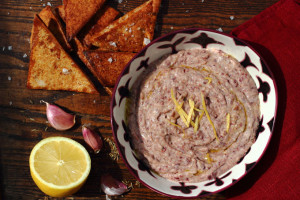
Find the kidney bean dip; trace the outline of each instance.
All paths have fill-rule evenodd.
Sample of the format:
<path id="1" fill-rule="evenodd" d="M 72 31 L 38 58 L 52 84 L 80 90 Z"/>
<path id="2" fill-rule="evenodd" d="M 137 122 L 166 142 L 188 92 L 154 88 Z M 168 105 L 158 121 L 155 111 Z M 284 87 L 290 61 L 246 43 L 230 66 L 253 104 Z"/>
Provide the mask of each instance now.
<path id="1" fill-rule="evenodd" d="M 135 83 L 131 91 L 131 96 L 128 100 L 127 119 L 131 140 L 137 156 L 152 170 L 161 176 L 173 181 L 192 182 L 198 182 L 214 178 L 222 174 L 234 166 L 243 157 L 254 142 L 260 116 L 260 108 L 257 88 L 254 81 L 248 72 L 240 64 L 236 59 L 220 50 L 210 49 L 194 48 L 166 56 L 150 65 Z"/>

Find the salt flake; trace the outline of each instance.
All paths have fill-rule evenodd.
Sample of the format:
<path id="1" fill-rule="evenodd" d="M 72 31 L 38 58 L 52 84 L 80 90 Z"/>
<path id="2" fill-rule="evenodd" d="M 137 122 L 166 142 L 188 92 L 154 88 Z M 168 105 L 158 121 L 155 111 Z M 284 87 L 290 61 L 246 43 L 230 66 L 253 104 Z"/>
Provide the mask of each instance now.
<path id="1" fill-rule="evenodd" d="M 25 54 L 24 52 L 23 58 L 26 58 L 27 56 L 26 52 Z"/>
<path id="2" fill-rule="evenodd" d="M 53 5 L 49 2 L 47 2 L 48 7 L 49 6 L 51 6 Z"/>
<path id="3" fill-rule="evenodd" d="M 234 18 L 234 16 L 230 16 L 230 19 L 233 20 Z"/>
<path id="4" fill-rule="evenodd" d="M 63 74 L 67 74 L 65 75 L 69 74 L 69 70 L 65 68 L 62 69 Z"/>
<path id="5" fill-rule="evenodd" d="M 112 63 L 113 61 L 114 60 L 110 57 L 108 60 L 109 63 Z"/>
<path id="6" fill-rule="evenodd" d="M 8 81 L 11 81 L 12 80 L 11 76 L 8 76 Z"/>
<path id="7" fill-rule="evenodd" d="M 11 100 L 9 103 L 10 106 L 13 104 Z"/>
<path id="8" fill-rule="evenodd" d="M 112 41 L 111 41 L 108 43 L 112 46 L 117 47 L 116 43 Z"/>
<path id="9" fill-rule="evenodd" d="M 223 30 L 220 26 L 220 28 L 216 29 L 218 31 L 223 32 Z"/>
<path id="10" fill-rule="evenodd" d="M 12 50 L 12 46 L 8 46 L 8 50 L 11 51 Z"/>
<path id="11" fill-rule="evenodd" d="M 2 50 L 4 51 L 5 50 L 5 46 L 3 46 Z"/>
<path id="12" fill-rule="evenodd" d="M 150 43 L 150 39 L 146 38 L 145 37 L 143 42 L 146 46 L 147 45 Z"/>

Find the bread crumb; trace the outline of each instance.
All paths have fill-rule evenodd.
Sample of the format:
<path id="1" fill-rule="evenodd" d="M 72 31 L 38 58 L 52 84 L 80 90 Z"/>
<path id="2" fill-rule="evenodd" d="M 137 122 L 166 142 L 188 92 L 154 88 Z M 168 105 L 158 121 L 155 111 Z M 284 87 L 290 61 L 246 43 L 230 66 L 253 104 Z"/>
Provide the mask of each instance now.
<path id="1" fill-rule="evenodd" d="M 11 76 L 8 76 L 8 81 L 11 81 L 12 80 Z"/>
<path id="2" fill-rule="evenodd" d="M 108 60 L 109 63 L 112 63 L 113 61 L 114 60 L 110 57 Z"/>
<path id="3" fill-rule="evenodd" d="M 30 5 L 29 9 L 32 10 L 32 7 Z"/>
<path id="4" fill-rule="evenodd" d="M 94 105 L 96 102 L 96 100 L 93 100 Z"/>
<path id="5" fill-rule="evenodd" d="M 26 52 L 25 54 L 24 52 L 23 58 L 26 58 L 27 56 Z"/>
<path id="6" fill-rule="evenodd" d="M 111 41 L 108 43 L 112 46 L 117 47 L 116 43 L 112 41 Z"/>
<path id="7" fill-rule="evenodd" d="M 146 46 L 147 45 L 151 42 L 150 39 L 146 38 L 145 37 L 143 42 Z"/>
<path id="8" fill-rule="evenodd" d="M 68 69 L 64 68 L 62 69 L 62 73 L 67 75 L 68 74 L 70 73 Z"/>
<path id="9" fill-rule="evenodd" d="M 8 50 L 11 51 L 12 50 L 12 46 L 8 46 Z"/>
<path id="10" fill-rule="evenodd" d="M 169 28 L 172 30 L 175 28 L 172 26 Z"/>
<path id="11" fill-rule="evenodd" d="M 230 19 L 233 20 L 234 18 L 234 16 L 230 16 Z"/>
<path id="12" fill-rule="evenodd" d="M 223 32 L 223 30 L 220 26 L 220 28 L 216 29 L 218 31 Z"/>

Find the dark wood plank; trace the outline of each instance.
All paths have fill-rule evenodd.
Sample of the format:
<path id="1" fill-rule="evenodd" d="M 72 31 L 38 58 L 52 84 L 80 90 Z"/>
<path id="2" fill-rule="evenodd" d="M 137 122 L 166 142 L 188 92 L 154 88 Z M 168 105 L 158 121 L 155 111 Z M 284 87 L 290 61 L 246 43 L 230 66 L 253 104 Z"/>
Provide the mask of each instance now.
<path id="1" fill-rule="evenodd" d="M 62 135 L 73 138 L 84 144 L 81 135 L 81 124 L 91 124 L 105 138 L 112 138 L 109 112 L 110 98 L 105 92 L 97 95 L 59 91 L 30 90 L 26 88 L 26 84 L 30 51 L 29 41 L 33 18 L 34 14 L 38 13 L 48 2 L 53 6 L 61 5 L 62 1 L 30 0 L 26 1 L 12 0 L 1 0 L 0 5 L 0 121 L 0 185 L 2 199 L 53 199 L 44 195 L 35 185 L 30 176 L 28 160 L 32 148 L 40 140 L 49 136 Z M 256 0 L 250 1 L 226 0 L 173 0 L 162 0 L 161 8 L 158 16 L 155 37 L 158 37 L 169 32 L 190 27 L 199 27 L 211 29 L 221 29 L 228 34 L 235 27 L 246 21 L 277 1 L 278 0 Z M 129 173 L 121 159 L 114 161 L 109 156 L 109 146 L 106 141 L 104 150 L 98 155 L 91 154 L 92 162 L 92 170 L 87 182 L 81 190 L 73 196 L 65 199 L 105 199 L 105 195 L 99 192 L 101 172 L 110 171 L 122 180 L 126 180 L 133 183 L 134 188 L 127 194 L 117 199 L 171 199 L 154 192 L 142 185 L 137 187 L 135 178 Z M 39 101 L 42 100 L 55 103 L 76 113 L 78 122 L 74 128 L 63 132 L 57 131 L 48 125 L 45 113 L 45 105 Z M 116 0 L 106 2 L 123 13 L 127 12 L 146 1 L 144 0 L 123 0 L 121 4 Z M 226 199 L 222 194 L 215 194 L 202 199 Z"/>

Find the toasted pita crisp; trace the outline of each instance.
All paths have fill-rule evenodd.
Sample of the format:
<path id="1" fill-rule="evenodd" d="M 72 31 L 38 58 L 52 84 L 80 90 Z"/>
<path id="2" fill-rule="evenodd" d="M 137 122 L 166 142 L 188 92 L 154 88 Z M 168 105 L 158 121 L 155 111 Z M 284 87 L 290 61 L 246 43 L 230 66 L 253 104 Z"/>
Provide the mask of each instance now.
<path id="1" fill-rule="evenodd" d="M 104 8 L 100 8 L 102 9 L 97 13 L 95 17 L 96 21 L 95 21 L 93 26 L 84 33 L 84 42 L 88 47 L 91 43 L 91 39 L 95 36 L 93 35 L 97 34 L 114 21 L 120 14 L 120 12 L 109 6 L 105 6 Z"/>
<path id="2" fill-rule="evenodd" d="M 61 90 L 66 90 L 70 91 L 90 93 L 98 93 L 92 84 L 80 68 L 64 50 L 62 47 L 38 16 L 36 15 L 33 22 L 32 43 L 27 84 L 27 87 L 31 89 Z"/>
<path id="3" fill-rule="evenodd" d="M 65 13 L 64 6 L 62 5 L 60 5 L 56 7 L 55 10 L 57 14 L 58 12 L 59 17 L 61 18 L 64 23 L 65 23 L 65 18 L 66 14 Z"/>
<path id="4" fill-rule="evenodd" d="M 86 30 L 82 30 L 80 31 L 84 33 L 79 33 L 82 35 L 83 41 L 85 45 L 90 46 L 91 42 L 91 38 L 93 38 L 95 34 L 99 33 L 102 30 L 117 18 L 120 14 L 120 12 L 111 7 L 107 5 L 106 5 L 97 12 L 93 18 L 95 20 L 91 20 L 85 27 Z M 65 11 L 63 5 L 58 5 L 55 10 L 63 21 L 65 22 Z"/>
<path id="5" fill-rule="evenodd" d="M 77 37 L 75 37 L 73 41 L 74 42 L 74 46 L 77 54 L 80 59 L 92 73 L 97 79 L 104 88 L 109 95 L 113 94 L 112 93 L 113 88 L 111 87 L 107 87 L 97 75 L 96 71 L 95 71 L 93 66 L 90 63 L 84 54 L 84 51 L 87 51 L 88 49 L 84 47 L 80 41 L 79 41 Z"/>
<path id="6" fill-rule="evenodd" d="M 65 0 L 64 3 L 65 14 L 66 32 L 68 41 L 69 41 L 77 35 L 77 34 L 82 28 L 94 15 L 100 8 L 106 0 Z"/>
<path id="7" fill-rule="evenodd" d="M 135 52 L 139 51 L 153 39 L 155 25 L 157 14 L 158 13 L 161 0 L 149 0 L 140 6 L 129 12 L 120 18 L 115 21 L 93 37 L 91 45 L 98 47 L 102 51 L 114 51 Z"/>
<path id="8" fill-rule="evenodd" d="M 100 82 L 104 84 L 105 86 L 112 87 L 114 86 L 119 76 L 123 69 L 126 65 L 133 57 L 136 53 L 120 52 L 113 52 L 91 51 L 85 51 L 84 53 L 90 63 L 92 68 L 90 69 Z"/>
<path id="9" fill-rule="evenodd" d="M 56 38 L 63 48 L 68 51 L 72 49 L 70 45 L 67 41 L 66 37 L 61 24 L 56 16 L 52 11 L 50 6 L 46 6 L 39 14 L 39 16 L 47 27 L 52 33 Z"/>

